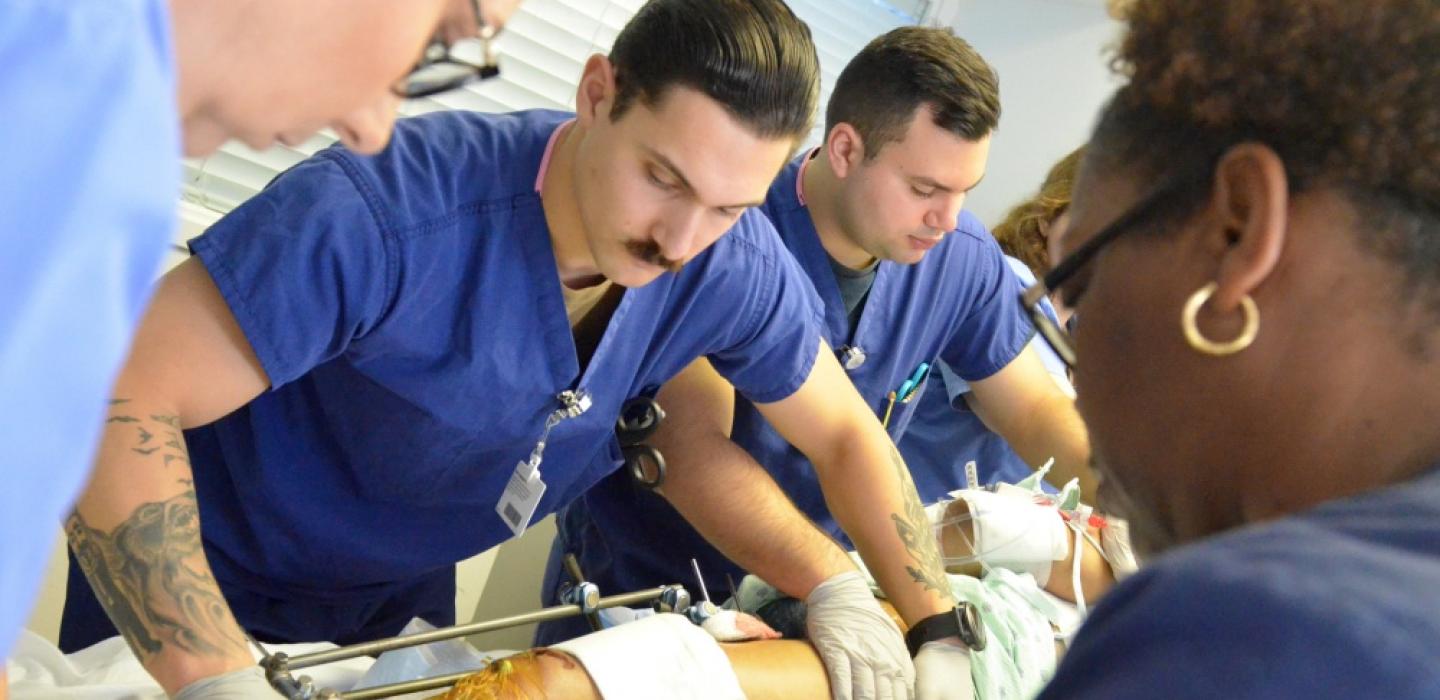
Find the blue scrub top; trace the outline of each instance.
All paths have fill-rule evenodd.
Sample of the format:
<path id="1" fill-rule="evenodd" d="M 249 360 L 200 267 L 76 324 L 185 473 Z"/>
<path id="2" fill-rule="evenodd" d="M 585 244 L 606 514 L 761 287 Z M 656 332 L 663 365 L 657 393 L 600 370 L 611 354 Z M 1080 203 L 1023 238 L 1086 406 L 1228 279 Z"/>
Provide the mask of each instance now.
<path id="1" fill-rule="evenodd" d="M 1014 483 L 1033 474 L 1034 470 L 1020 457 L 1003 437 L 989 429 L 969 407 L 964 398 L 970 391 L 969 384 L 943 362 L 937 364 L 944 391 L 930 391 L 921 397 L 910 424 L 898 446 L 922 494 L 939 492 L 938 499 L 950 490 L 963 487 L 965 482 L 964 465 L 975 460 L 980 483 L 987 485 L 999 481 Z M 1040 335 L 1030 340 L 1045 367 L 1061 386 L 1070 387 L 1064 364 Z M 1021 289 L 1035 282 L 1034 274 L 1018 260 L 1006 255 L 1009 268 L 1016 276 Z M 1057 315 L 1048 299 L 1043 299 L 1041 308 L 1053 321 Z"/>
<path id="2" fill-rule="evenodd" d="M 825 304 L 825 337 L 832 347 L 859 346 L 866 352 L 866 362 L 847 372 L 863 398 L 880 417 L 885 414 L 887 393 L 897 389 L 922 364 L 940 357 L 967 379 L 982 379 L 1005 367 L 1025 346 L 1034 331 L 1017 298 L 1020 289 L 995 241 L 972 214 L 962 211 L 955 228 L 915 266 L 882 261 L 853 337 L 834 272 L 796 185 L 808 154 L 790 163 L 772 185 L 763 208 Z M 551 560 L 558 563 L 561 550 L 576 553 L 586 577 L 611 594 L 673 581 L 693 582 L 688 560 L 696 557 L 712 593 L 726 590 L 726 573 L 739 579 L 740 569 L 712 547 L 663 499 L 635 486 L 627 473 L 615 473 L 564 510 L 557 519 L 558 533 Z M 812 464 L 769 426 L 752 402 L 738 396 L 731 438 L 766 468 L 800 509 L 821 528 L 848 544 L 845 535 L 828 511 Z M 904 434 L 919 399 L 894 406 L 888 429 L 895 440 Z M 564 576 L 557 566 L 550 566 L 542 595 L 550 601 Z M 921 498 L 933 500 L 953 487 L 920 492 Z"/>
<path id="3" fill-rule="evenodd" d="M 373 158 L 329 148 L 292 169 L 192 243 L 272 381 L 271 390 L 214 424 L 187 432 L 210 562 L 226 585 L 278 596 L 338 604 L 377 599 L 397 585 L 485 550 L 512 535 L 494 508 L 517 463 L 529 456 L 561 391 L 583 388 L 594 398 L 590 410 L 553 428 L 540 469 L 548 488 L 534 517 L 539 520 L 621 464 L 614 428 L 622 401 L 654 390 L 696 358 L 707 355 L 726 378 L 755 400 L 775 401 L 795 391 L 807 377 L 819 344 L 818 301 L 762 214 L 748 213 L 718 242 L 679 271 L 625 293 L 584 373 L 580 373 L 536 180 L 551 136 L 572 115 L 546 110 L 497 115 L 446 111 L 399 121 L 388 149 Z"/>
<path id="4" fill-rule="evenodd" d="M 0 491 L 0 659 L 26 621 L 53 550 L 55 532 L 89 474 L 112 386 L 174 230 L 180 147 L 168 5 L 162 0 L 7 0 L 0 8 L 0 102 L 4 112 L 0 122 L 0 243 L 0 397 L 0 443 L 6 446 L 0 469 L 6 480 Z"/>
<path id="5" fill-rule="evenodd" d="M 1074 698 L 1114 700 L 1160 698 L 1384 698 L 1388 700 L 1434 699 L 1440 692 L 1440 510 L 1440 467 L 1406 483 L 1321 505 L 1306 512 L 1208 538 L 1151 560 L 1096 604 L 1040 699 Z"/>

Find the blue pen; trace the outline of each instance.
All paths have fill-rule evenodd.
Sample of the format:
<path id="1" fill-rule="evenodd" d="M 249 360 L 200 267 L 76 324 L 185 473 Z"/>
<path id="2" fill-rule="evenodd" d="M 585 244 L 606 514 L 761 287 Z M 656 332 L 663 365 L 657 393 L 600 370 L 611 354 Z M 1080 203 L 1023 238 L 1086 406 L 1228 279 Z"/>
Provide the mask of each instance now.
<path id="1" fill-rule="evenodd" d="M 903 403 L 908 403 L 913 397 L 914 392 L 926 378 L 930 365 L 923 361 L 916 369 L 911 376 L 902 383 L 897 391 L 890 392 L 887 396 L 888 402 L 882 420 L 882 426 L 888 429 L 889 423 L 897 398 Z"/>
<path id="2" fill-rule="evenodd" d="M 930 366 L 927 362 L 921 362 L 909 379 L 904 381 L 896 393 L 902 403 L 908 402 L 926 377 Z"/>

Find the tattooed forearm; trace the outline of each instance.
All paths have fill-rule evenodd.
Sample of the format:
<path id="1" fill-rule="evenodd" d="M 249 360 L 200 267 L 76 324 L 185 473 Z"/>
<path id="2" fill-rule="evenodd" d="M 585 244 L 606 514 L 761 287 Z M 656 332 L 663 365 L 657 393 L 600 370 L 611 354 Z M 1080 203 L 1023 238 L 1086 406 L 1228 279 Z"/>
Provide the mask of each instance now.
<path id="1" fill-rule="evenodd" d="M 132 441 L 129 448 L 132 452 L 144 456 L 156 456 L 164 467 L 169 467 L 174 461 L 189 466 L 188 452 L 183 441 L 182 425 L 178 416 L 172 415 L 152 415 L 148 416 L 153 432 L 142 425 L 136 425 Z M 116 412 L 107 419 L 107 423 L 138 424 L 143 422 L 143 418 Z M 129 399 L 112 399 L 110 403 L 112 407 L 120 406 L 129 402 Z M 157 438 L 161 439 L 158 444 L 151 441 Z"/>
<path id="2" fill-rule="evenodd" d="M 221 656 L 245 653 L 245 643 L 203 558 L 195 494 L 192 489 L 167 500 L 143 504 L 109 534 L 91 527 L 76 510 L 65 523 L 69 544 L 107 613 L 143 663 L 169 646 L 197 655 Z"/>
<path id="3" fill-rule="evenodd" d="M 948 597 L 951 593 L 948 585 L 938 547 L 928 518 L 909 473 L 898 451 L 891 447 L 892 462 L 896 469 L 902 485 L 906 511 L 903 516 L 897 513 L 891 515 L 900 538 L 915 561 L 916 566 L 907 566 L 907 570 L 916 582 L 924 585 L 926 589 L 933 589 Z"/>

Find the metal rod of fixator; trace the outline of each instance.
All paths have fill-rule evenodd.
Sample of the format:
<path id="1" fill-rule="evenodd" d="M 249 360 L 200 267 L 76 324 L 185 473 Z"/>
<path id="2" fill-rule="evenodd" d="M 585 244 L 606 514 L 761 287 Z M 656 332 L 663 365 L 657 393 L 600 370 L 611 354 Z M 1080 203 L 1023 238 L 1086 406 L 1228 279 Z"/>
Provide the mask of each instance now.
<path id="1" fill-rule="evenodd" d="M 467 677 L 475 673 L 472 671 L 410 681 L 345 692 L 333 696 L 341 700 L 373 700 L 393 697 L 405 694 L 450 687 Z"/>
<path id="2" fill-rule="evenodd" d="M 560 619 L 580 614 L 582 610 L 578 605 L 561 605 L 523 614 L 364 643 L 318 652 L 296 656 L 287 660 L 287 668 L 292 671 L 337 661 L 382 653 L 390 650 L 420 645 L 438 641 L 506 628 Z M 661 586 L 654 588 L 601 598 L 598 605 L 599 609 L 621 606 L 627 606 L 654 600 L 667 590 L 676 586 Z"/>

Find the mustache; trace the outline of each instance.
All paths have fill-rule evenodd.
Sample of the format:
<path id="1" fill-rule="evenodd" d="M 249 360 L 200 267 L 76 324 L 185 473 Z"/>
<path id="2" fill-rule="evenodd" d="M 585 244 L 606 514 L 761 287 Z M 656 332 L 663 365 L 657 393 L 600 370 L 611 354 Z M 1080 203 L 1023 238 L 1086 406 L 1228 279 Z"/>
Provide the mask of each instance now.
<path id="1" fill-rule="evenodd" d="M 647 263 L 661 268 L 669 272 L 680 272 L 685 261 L 669 259 L 663 255 L 657 243 L 653 241 L 627 241 L 624 246 L 631 255 Z"/>

